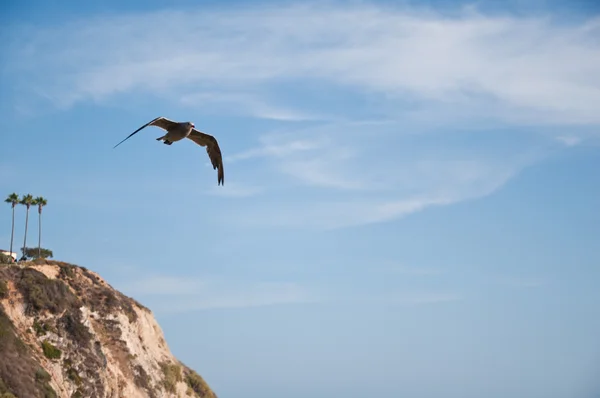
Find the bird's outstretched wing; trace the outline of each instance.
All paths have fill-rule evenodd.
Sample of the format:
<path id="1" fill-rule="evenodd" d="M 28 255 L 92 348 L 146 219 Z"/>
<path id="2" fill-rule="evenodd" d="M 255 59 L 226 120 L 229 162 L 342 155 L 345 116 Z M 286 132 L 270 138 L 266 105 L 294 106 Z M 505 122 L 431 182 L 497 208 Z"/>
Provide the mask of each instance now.
<path id="1" fill-rule="evenodd" d="M 154 126 L 159 127 L 167 131 L 168 131 L 168 129 L 176 125 L 178 123 L 161 116 L 156 118 L 144 125 L 139 128 L 123 140 L 113 147 L 113 149 L 120 145 L 122 143 L 129 138 L 144 128 L 148 126 Z"/>
<path id="2" fill-rule="evenodd" d="M 195 129 L 193 129 L 188 137 L 186 137 L 190 139 L 200 146 L 206 147 L 206 150 L 214 169 L 218 169 L 218 185 L 224 184 L 224 173 L 221 150 L 220 149 L 217 140 L 213 136 L 200 132 Z"/>

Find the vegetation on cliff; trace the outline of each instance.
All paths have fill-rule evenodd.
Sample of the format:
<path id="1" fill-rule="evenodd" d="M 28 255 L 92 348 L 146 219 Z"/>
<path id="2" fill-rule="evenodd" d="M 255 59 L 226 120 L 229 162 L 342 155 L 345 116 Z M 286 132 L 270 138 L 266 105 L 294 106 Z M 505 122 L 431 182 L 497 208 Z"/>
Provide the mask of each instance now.
<path id="1" fill-rule="evenodd" d="M 187 397 L 216 398 L 201 376 L 172 357 L 148 309 L 136 301 L 115 290 L 96 274 L 85 268 L 58 261 L 39 259 L 33 261 L 0 266 L 0 374 L 0 398 L 16 397 L 63 397 L 68 390 L 68 397 L 109 396 L 115 388 L 122 390 L 129 383 L 149 397 L 167 396 L 182 396 L 184 390 Z M 124 378 L 118 380 L 117 386 L 108 387 L 110 377 L 116 370 Z M 147 331 L 137 335 L 135 331 L 145 329 Z M 57 392 L 52 387 L 63 389 Z M 159 347 L 148 347 L 154 343 Z"/>
<path id="2" fill-rule="evenodd" d="M 0 351 L 2 355 L 0 362 L 0 398 L 19 397 L 33 397 L 53 398 L 58 396 L 53 388 L 49 385 L 50 377 L 46 370 L 35 359 L 35 355 L 31 347 L 26 344 L 18 337 L 14 327 L 2 307 L 0 305 Z"/>
<path id="3" fill-rule="evenodd" d="M 25 229 L 23 246 L 21 247 L 22 255 L 21 260 L 26 260 L 29 258 L 41 258 L 52 257 L 53 254 L 51 250 L 41 248 L 42 215 L 42 210 L 48 203 L 47 199 L 41 196 L 35 197 L 29 193 L 21 197 L 16 193 L 10 193 L 4 201 L 4 202 L 11 205 L 12 214 L 11 223 L 11 234 L 9 252 L 13 252 L 14 231 L 15 221 L 15 209 L 18 204 L 22 205 L 26 207 Z M 27 236 L 29 221 L 29 211 L 31 206 L 37 206 L 38 214 L 38 247 L 34 249 L 27 247 Z"/>

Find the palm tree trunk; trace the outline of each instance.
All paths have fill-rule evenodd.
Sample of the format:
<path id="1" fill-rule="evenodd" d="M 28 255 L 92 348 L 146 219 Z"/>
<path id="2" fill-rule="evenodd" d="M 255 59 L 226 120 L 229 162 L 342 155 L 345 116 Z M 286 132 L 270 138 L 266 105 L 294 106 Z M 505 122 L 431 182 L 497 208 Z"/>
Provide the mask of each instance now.
<path id="1" fill-rule="evenodd" d="M 27 257 L 26 256 L 26 242 L 28 227 L 28 216 L 29 208 L 27 208 L 26 213 L 26 222 L 24 239 L 23 252 L 23 258 Z"/>
<path id="2" fill-rule="evenodd" d="M 12 256 L 13 244 L 14 230 L 15 212 L 15 207 L 13 203 L 12 210 L 12 222 L 11 235 L 10 252 L 11 258 Z"/>
<path id="3" fill-rule="evenodd" d="M 41 258 L 41 211 L 39 212 L 38 223 L 38 258 Z"/>

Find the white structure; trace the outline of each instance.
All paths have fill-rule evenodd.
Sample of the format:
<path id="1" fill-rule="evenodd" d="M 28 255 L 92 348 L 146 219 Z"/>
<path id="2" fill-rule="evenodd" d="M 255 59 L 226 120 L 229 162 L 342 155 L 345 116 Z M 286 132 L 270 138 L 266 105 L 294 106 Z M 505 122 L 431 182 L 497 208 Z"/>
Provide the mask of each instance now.
<path id="1" fill-rule="evenodd" d="M 8 256 L 11 256 L 16 262 L 17 258 L 17 253 L 8 251 L 9 250 L 0 249 L 0 253 L 4 254 Z"/>

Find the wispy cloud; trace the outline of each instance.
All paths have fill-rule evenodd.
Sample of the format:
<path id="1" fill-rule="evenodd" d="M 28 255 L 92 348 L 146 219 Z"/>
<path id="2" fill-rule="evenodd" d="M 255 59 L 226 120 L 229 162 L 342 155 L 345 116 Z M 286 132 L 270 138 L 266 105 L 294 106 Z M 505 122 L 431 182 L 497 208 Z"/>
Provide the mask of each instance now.
<path id="1" fill-rule="evenodd" d="M 319 228 L 337 228 L 389 221 L 434 206 L 442 206 L 487 196 L 500 188 L 523 168 L 539 159 L 537 154 L 532 155 L 527 153 L 510 156 L 486 153 L 479 155 L 459 155 L 443 152 L 436 153 L 435 158 L 422 154 L 421 159 L 414 159 L 409 155 L 396 157 L 385 151 L 385 141 L 373 148 L 362 148 L 347 158 L 331 156 L 337 149 L 334 144 L 332 148 L 326 147 L 303 153 L 299 160 L 295 155 L 274 160 L 273 168 L 295 179 L 283 181 L 282 190 L 294 185 L 294 181 L 313 187 L 327 188 L 329 193 L 315 196 L 310 195 L 298 200 L 289 199 L 275 206 L 258 203 L 248 204 L 240 213 L 236 211 L 229 214 L 235 224 L 283 226 Z M 291 172 L 290 167 L 296 167 L 295 173 Z M 461 160 L 454 160 L 454 156 L 460 156 Z M 376 168 L 368 168 L 373 163 Z"/>
<path id="2" fill-rule="evenodd" d="M 353 177 L 347 173 L 347 166 L 349 162 L 357 161 L 356 154 L 351 145 L 342 145 L 334 141 L 336 126 L 329 125 L 332 129 L 325 134 L 318 134 L 323 131 L 320 127 L 316 133 L 310 129 L 296 130 L 292 133 L 273 133 L 261 136 L 259 140 L 261 145 L 231 156 L 227 159 L 232 162 L 261 158 L 265 159 L 275 165 L 277 172 L 292 177 L 303 184 L 315 187 L 321 187 L 348 190 L 365 189 L 365 182 Z"/>
<path id="3" fill-rule="evenodd" d="M 192 277 L 150 276 L 125 285 L 121 288 L 127 295 L 148 299 L 161 297 L 153 306 L 153 310 L 160 312 L 185 312 L 203 310 L 233 308 L 245 308 L 284 304 L 316 302 L 319 298 L 298 284 L 290 282 L 260 282 L 236 281 L 215 277 Z"/>
<path id="4" fill-rule="evenodd" d="M 21 80 L 35 95 L 45 96 L 56 104 L 69 106 L 79 101 L 105 99 L 124 92 L 150 92 L 158 95 L 182 98 L 185 103 L 199 98 L 216 104 L 231 100 L 248 104 L 245 94 L 259 88 L 268 94 L 282 93 L 276 86 L 291 81 L 301 81 L 322 90 L 311 89 L 315 100 L 332 84 L 352 92 L 358 91 L 372 95 L 378 107 L 385 98 L 385 111 L 397 117 L 428 109 L 434 104 L 438 116 L 446 113 L 476 115 L 484 114 L 510 122 L 583 124 L 600 122 L 600 76 L 600 45 L 595 38 L 600 31 L 597 19 L 571 24 L 557 23 L 546 17 L 529 18 L 485 15 L 470 7 L 453 16 L 430 10 L 365 4 L 347 5 L 309 3 L 300 5 L 264 6 L 259 9 L 211 9 L 176 11 L 159 11 L 136 15 L 103 16 L 76 21 L 59 26 L 23 31 L 11 41 L 8 71 L 18 71 Z M 308 111 L 291 111 L 291 96 L 276 97 L 277 106 L 258 101 L 239 110 L 269 117 L 295 119 L 318 109 L 320 102 L 301 106 Z M 235 107 L 226 107 L 226 113 L 236 112 Z M 217 88 L 229 93 L 213 95 Z M 400 104 L 411 106 L 399 112 Z M 160 31 L 147 27 L 161 25 Z"/>
<path id="5" fill-rule="evenodd" d="M 388 221 L 430 208 L 480 198 L 498 190 L 525 167 L 544 156 L 530 155 L 540 148 L 520 143 L 517 133 L 512 145 L 473 145 L 471 139 L 489 133 L 490 126 L 507 125 L 554 127 L 547 139 L 556 142 L 556 126 L 565 124 L 574 133 L 557 138 L 566 145 L 574 145 L 600 123 L 600 44 L 595 38 L 600 32 L 597 18 L 578 23 L 558 23 L 549 18 L 484 15 L 471 6 L 450 15 L 431 10 L 363 3 L 351 5 L 308 3 L 239 9 L 217 8 L 174 10 L 85 18 L 55 26 L 16 29 L 9 47 L 5 75 L 14 77 L 23 95 L 14 103 L 45 98 L 64 108 L 85 101 L 107 102 L 117 98 L 135 101 L 141 93 L 212 113 L 235 114 L 275 120 L 280 127 L 243 140 L 256 143 L 237 153 L 225 154 L 227 184 L 208 193 L 246 199 L 220 219 L 238 224 L 335 228 Z M 437 145 L 436 140 L 465 129 L 475 133 L 456 145 Z M 263 192 L 268 201 L 249 200 Z M 584 132 L 575 131 L 584 124 L 588 129 Z M 158 24 L 162 29 L 147 29 Z"/>
<path id="6" fill-rule="evenodd" d="M 220 277 L 197 277 L 183 276 L 177 277 L 162 275 L 164 276 L 150 276 L 118 286 L 124 293 L 144 301 L 153 301 L 152 306 L 154 311 L 166 313 L 221 309 L 237 309 L 287 304 L 328 303 L 346 304 L 357 303 L 372 305 L 397 305 L 406 306 L 444 303 L 461 300 L 463 296 L 454 292 L 423 290 L 409 290 L 383 294 L 374 292 L 349 295 L 340 291 L 312 289 L 293 282 L 256 282 L 231 280 Z"/>
<path id="7" fill-rule="evenodd" d="M 356 190 L 365 188 L 365 182 L 360 180 L 345 172 L 341 166 L 335 163 L 340 160 L 344 161 L 353 156 L 343 151 L 332 151 L 328 153 L 327 157 L 321 156 L 316 156 L 312 158 L 299 160 L 288 160 L 281 163 L 280 171 L 295 178 L 305 184 L 318 187 L 332 188 L 350 190 Z"/>
<path id="8" fill-rule="evenodd" d="M 321 145 L 316 142 L 305 140 L 293 140 L 282 143 L 273 143 L 269 142 L 267 137 L 261 137 L 261 141 L 266 141 L 262 145 L 255 148 L 251 148 L 239 153 L 224 157 L 227 162 L 233 162 L 261 157 L 266 157 L 270 156 L 275 157 L 285 157 L 293 154 L 296 152 L 305 151 L 317 148 Z"/>
<path id="9" fill-rule="evenodd" d="M 273 104 L 268 103 L 268 101 L 255 94 L 251 94 L 236 92 L 230 93 L 215 91 L 207 91 L 198 93 L 185 95 L 179 98 L 182 104 L 197 107 L 203 107 L 203 111 L 208 113 L 212 110 L 215 113 L 228 113 L 232 112 L 246 116 L 251 116 L 256 118 L 269 119 L 283 121 L 301 121 L 326 119 L 325 117 L 315 115 Z"/>
<path id="10" fill-rule="evenodd" d="M 451 204 L 466 198 L 452 198 L 440 196 L 429 198 L 413 198 L 387 202 L 376 198 L 359 200 L 331 201 L 316 201 L 289 203 L 283 204 L 275 208 L 265 208 L 260 206 L 244 216 L 237 214 L 229 220 L 238 225 L 251 226 L 265 225 L 275 227 L 312 228 L 323 229 L 334 229 L 390 221 L 422 210 L 430 206 Z"/>
<path id="11" fill-rule="evenodd" d="M 580 137 L 569 135 L 562 135 L 564 136 L 560 136 L 556 137 L 556 141 L 557 140 L 565 145 L 569 147 L 574 146 L 579 144 L 582 140 Z"/>
<path id="12" fill-rule="evenodd" d="M 152 276 L 136 280 L 135 284 L 125 287 L 128 293 L 135 296 L 164 296 L 195 295 L 209 284 L 202 279 L 186 277 L 160 276 Z"/>

